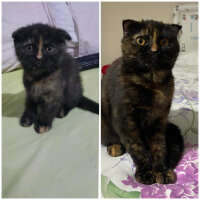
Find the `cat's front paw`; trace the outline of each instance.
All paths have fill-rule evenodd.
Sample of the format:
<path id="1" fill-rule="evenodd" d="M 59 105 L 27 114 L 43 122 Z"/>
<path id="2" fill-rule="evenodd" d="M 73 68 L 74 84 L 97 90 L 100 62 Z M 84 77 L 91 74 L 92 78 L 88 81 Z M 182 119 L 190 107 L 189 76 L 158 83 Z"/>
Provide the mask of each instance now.
<path id="1" fill-rule="evenodd" d="M 166 170 L 162 172 L 156 172 L 155 174 L 156 178 L 156 182 L 160 184 L 171 184 L 175 182 L 176 180 L 176 176 L 172 169 L 167 169 L 169 170 Z"/>
<path id="2" fill-rule="evenodd" d="M 26 114 L 28 113 L 24 113 L 21 118 L 20 121 L 21 126 L 25 127 L 29 127 L 33 124 L 34 120 L 33 116 L 31 115 Z"/>
<path id="3" fill-rule="evenodd" d="M 47 132 L 51 129 L 51 125 L 45 125 L 38 122 L 36 123 L 35 124 L 34 128 L 37 133 L 43 133 Z"/>
<path id="4" fill-rule="evenodd" d="M 64 108 L 62 108 L 58 113 L 56 117 L 58 118 L 62 118 L 66 116 L 68 114 L 69 110 Z"/>
<path id="5" fill-rule="evenodd" d="M 140 171 L 136 172 L 135 177 L 137 181 L 143 184 L 148 185 L 154 184 L 156 181 L 154 173 L 152 170 L 148 170 L 146 171 Z"/>
<path id="6" fill-rule="evenodd" d="M 154 173 L 152 170 L 148 170 L 146 171 L 140 171 L 136 172 L 135 176 L 137 181 L 143 184 L 149 185 L 155 183 L 156 181 Z"/>
<path id="7" fill-rule="evenodd" d="M 107 150 L 108 154 L 112 156 L 113 157 L 121 156 L 122 155 L 125 153 L 125 150 L 121 144 L 111 144 L 113 145 L 109 145 L 107 148 Z"/>

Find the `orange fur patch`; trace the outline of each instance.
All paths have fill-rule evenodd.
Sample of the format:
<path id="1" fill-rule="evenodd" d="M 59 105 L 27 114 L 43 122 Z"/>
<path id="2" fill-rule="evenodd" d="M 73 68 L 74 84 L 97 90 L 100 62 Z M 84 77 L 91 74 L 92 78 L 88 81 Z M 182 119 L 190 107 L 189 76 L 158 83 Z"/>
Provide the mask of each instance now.
<path id="1" fill-rule="evenodd" d="M 158 34 L 157 30 L 154 30 L 153 34 L 153 38 L 151 50 L 154 52 L 158 50 L 157 40 Z"/>
<path id="2" fill-rule="evenodd" d="M 40 59 L 43 57 L 42 50 L 43 44 L 43 40 L 41 36 L 40 37 L 38 47 L 38 51 L 37 58 Z"/>

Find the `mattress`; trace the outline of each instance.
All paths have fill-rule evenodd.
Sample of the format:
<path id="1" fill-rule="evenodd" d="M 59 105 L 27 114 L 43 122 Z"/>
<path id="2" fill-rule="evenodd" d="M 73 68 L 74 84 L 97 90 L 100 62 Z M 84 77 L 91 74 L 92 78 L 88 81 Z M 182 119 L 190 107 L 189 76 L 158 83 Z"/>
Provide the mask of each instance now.
<path id="1" fill-rule="evenodd" d="M 51 130 L 44 134 L 38 134 L 34 131 L 33 126 L 26 128 L 19 126 L 19 119 L 24 109 L 25 92 L 22 82 L 22 70 L 15 70 L 15 71 L 3 74 L 2 77 L 2 163 L 2 196 L 5 198 L 65 198 L 69 197 L 74 198 L 96 198 L 98 195 L 98 142 L 99 116 L 90 112 L 75 108 L 63 119 L 55 119 Z M 98 80 L 99 69 L 94 69 L 81 72 L 82 84 L 83 82 L 84 95 L 98 102 L 99 91 Z"/>
<path id="2" fill-rule="evenodd" d="M 109 198 L 198 198 L 198 60 L 198 52 L 191 52 L 187 53 L 181 53 L 179 56 L 173 71 L 175 79 L 175 91 L 169 118 L 169 120 L 180 127 L 182 134 L 184 138 L 185 148 L 183 156 L 181 160 L 175 169 L 177 175 L 177 179 L 175 183 L 166 185 L 162 184 L 144 185 L 137 182 L 134 176 L 136 168 L 129 154 L 127 153 L 119 157 L 112 157 L 108 155 L 106 147 L 102 145 L 101 150 L 101 187 L 102 197 Z"/>

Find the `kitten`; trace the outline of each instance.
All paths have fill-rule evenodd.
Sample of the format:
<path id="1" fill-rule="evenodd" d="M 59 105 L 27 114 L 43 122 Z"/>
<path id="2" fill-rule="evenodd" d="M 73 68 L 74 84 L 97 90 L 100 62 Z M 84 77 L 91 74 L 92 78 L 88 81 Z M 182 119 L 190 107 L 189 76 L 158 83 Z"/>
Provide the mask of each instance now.
<path id="1" fill-rule="evenodd" d="M 135 176 L 137 181 L 144 184 L 151 184 L 156 183 L 167 184 L 175 182 L 176 177 L 173 171 L 179 160 L 183 151 L 183 140 L 179 128 L 175 125 L 167 121 L 172 101 L 174 89 L 174 79 L 172 74 L 172 70 L 179 52 L 179 45 L 177 39 L 177 35 L 182 26 L 171 24 L 165 24 L 161 22 L 151 21 L 143 21 L 139 22 L 131 20 L 123 20 L 123 27 L 124 35 L 121 43 L 122 51 L 122 57 L 116 60 L 108 69 L 102 80 L 102 106 L 101 110 L 102 124 L 102 144 L 107 146 L 108 153 L 112 156 L 120 156 L 126 151 L 130 154 L 136 166 L 136 172 Z"/>
<path id="2" fill-rule="evenodd" d="M 26 89 L 26 108 L 20 120 L 20 124 L 25 127 L 29 127 L 34 123 L 35 132 L 41 133 L 48 132 L 51 128 L 53 119 L 56 117 L 61 118 L 67 115 L 70 110 L 76 106 L 98 114 L 98 104 L 90 100 L 83 96 L 78 67 L 77 66 L 74 60 L 70 55 L 66 53 L 66 41 L 71 40 L 70 34 L 61 29 L 54 28 L 48 25 L 38 23 L 25 27 L 20 28 L 11 35 L 13 36 L 16 54 L 24 70 L 23 78 L 23 82 Z"/>

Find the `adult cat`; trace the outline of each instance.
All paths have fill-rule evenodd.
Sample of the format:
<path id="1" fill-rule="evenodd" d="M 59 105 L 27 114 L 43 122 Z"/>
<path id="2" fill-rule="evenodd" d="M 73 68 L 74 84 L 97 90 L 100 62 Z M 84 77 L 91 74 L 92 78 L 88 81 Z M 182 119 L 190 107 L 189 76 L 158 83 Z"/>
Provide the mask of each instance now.
<path id="1" fill-rule="evenodd" d="M 16 54 L 24 70 L 23 80 L 27 95 L 26 100 L 26 108 L 21 118 L 20 123 L 21 125 L 26 127 L 30 126 L 34 123 L 36 132 L 41 133 L 49 131 L 52 125 L 52 122 L 55 117 L 64 117 L 70 110 L 76 106 L 98 114 L 99 109 L 98 104 L 90 100 L 83 96 L 78 67 L 77 66 L 74 60 L 70 55 L 66 53 L 66 41 L 71 39 L 68 33 L 61 29 L 55 28 L 48 25 L 38 23 L 21 28 L 15 31 L 12 36 L 14 38 L 14 42 Z M 41 111 L 37 112 L 40 105 Z"/>
<path id="2" fill-rule="evenodd" d="M 175 182 L 176 178 L 173 170 L 180 158 L 183 150 L 183 140 L 179 128 L 167 120 L 172 100 L 174 89 L 174 79 L 172 74 L 172 70 L 179 52 L 179 45 L 177 39 L 177 35 L 182 26 L 171 24 L 165 24 L 161 22 L 153 21 L 145 21 L 123 20 L 123 27 L 124 36 L 122 40 L 122 57 L 116 60 L 108 69 L 102 81 L 102 108 L 101 112 L 102 134 L 102 144 L 108 146 L 108 153 L 112 156 L 118 156 L 127 151 L 131 156 L 136 166 L 136 172 L 135 176 L 137 181 L 146 184 L 160 183 L 166 184 Z"/>

